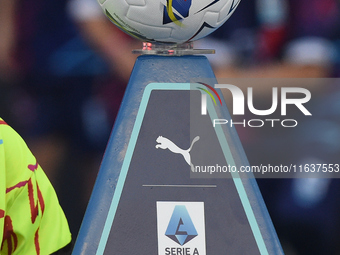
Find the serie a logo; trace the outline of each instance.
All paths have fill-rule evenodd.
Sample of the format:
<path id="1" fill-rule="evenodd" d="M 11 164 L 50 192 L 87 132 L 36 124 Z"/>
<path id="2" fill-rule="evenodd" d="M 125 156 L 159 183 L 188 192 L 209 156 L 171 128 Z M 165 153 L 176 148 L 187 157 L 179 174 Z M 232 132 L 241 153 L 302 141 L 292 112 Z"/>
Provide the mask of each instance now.
<path id="1" fill-rule="evenodd" d="M 158 236 L 159 255 L 205 255 L 205 238 L 204 215 L 204 202 L 157 202 L 157 214 Z"/>

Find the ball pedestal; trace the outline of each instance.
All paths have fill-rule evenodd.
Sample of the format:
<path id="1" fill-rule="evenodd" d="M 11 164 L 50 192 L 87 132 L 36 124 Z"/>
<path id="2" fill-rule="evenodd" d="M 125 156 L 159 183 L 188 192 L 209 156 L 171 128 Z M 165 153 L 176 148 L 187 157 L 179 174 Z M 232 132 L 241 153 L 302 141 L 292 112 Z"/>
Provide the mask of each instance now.
<path id="1" fill-rule="evenodd" d="M 249 165 L 235 130 L 227 127 L 215 131 L 211 121 L 215 113 L 221 114 L 226 118 L 231 118 L 225 106 L 211 109 L 208 101 L 208 115 L 201 115 L 201 91 L 192 86 L 193 80 L 217 82 L 206 56 L 180 54 L 176 51 L 172 56 L 145 54 L 138 57 L 131 75 L 121 107 L 112 132 L 83 222 L 72 254 L 113 254 L 117 255 L 138 254 L 211 254 L 283 254 L 280 244 L 255 180 L 249 176 L 230 174 L 221 178 L 207 178 L 193 175 L 192 168 L 186 161 L 184 153 L 175 150 L 190 148 L 191 165 L 204 164 L 204 159 L 210 159 L 209 164 L 216 163 L 236 166 Z M 165 137 L 173 144 L 163 142 Z M 161 49 L 165 52 L 173 49 Z"/>

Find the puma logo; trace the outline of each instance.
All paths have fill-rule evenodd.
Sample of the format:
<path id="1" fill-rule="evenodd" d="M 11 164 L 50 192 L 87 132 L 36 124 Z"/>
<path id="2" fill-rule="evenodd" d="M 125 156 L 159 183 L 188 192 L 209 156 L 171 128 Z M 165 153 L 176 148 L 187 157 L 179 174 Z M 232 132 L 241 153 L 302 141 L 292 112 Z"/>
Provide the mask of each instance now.
<path id="1" fill-rule="evenodd" d="M 196 142 L 201 138 L 198 136 L 196 136 L 193 140 L 189 148 L 186 150 L 180 148 L 170 140 L 169 139 L 162 136 L 159 136 L 156 140 L 157 143 L 159 143 L 155 146 L 157 150 L 158 148 L 165 149 L 169 149 L 171 152 L 176 153 L 182 154 L 186 162 L 191 166 L 191 170 L 194 171 L 194 166 L 191 162 L 191 159 L 190 152 L 195 142 Z"/>

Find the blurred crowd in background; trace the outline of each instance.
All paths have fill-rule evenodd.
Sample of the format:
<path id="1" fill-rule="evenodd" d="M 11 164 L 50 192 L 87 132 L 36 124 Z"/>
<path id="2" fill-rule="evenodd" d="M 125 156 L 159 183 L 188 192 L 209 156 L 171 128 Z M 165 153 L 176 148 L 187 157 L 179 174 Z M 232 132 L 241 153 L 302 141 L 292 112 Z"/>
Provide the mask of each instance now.
<path id="1" fill-rule="evenodd" d="M 118 30 L 103 14 L 96 0 L 0 0 L 0 116 L 20 133 L 26 141 L 55 187 L 62 205 L 68 218 L 73 236 L 77 235 L 105 148 L 136 57 L 130 51 L 141 48 L 142 44 Z M 224 25 L 211 35 L 195 44 L 197 48 L 214 48 L 218 54 L 208 56 L 217 77 L 271 77 L 315 78 L 336 77 L 340 76 L 340 2 L 336 0 L 242 0 L 234 14 Z M 340 196 L 340 185 L 337 179 L 313 179 L 297 178 L 274 180 L 258 179 L 259 185 L 286 254 L 340 254 Z M 339 163 L 340 147 L 340 87 L 336 84 L 311 89 L 314 101 L 308 106 L 314 117 L 301 122 L 295 129 L 265 128 L 253 129 L 239 128 L 238 132 L 251 164 L 270 163 L 274 165 L 309 162 Z M 266 88 L 258 86 L 258 101 L 271 104 L 271 97 Z"/>

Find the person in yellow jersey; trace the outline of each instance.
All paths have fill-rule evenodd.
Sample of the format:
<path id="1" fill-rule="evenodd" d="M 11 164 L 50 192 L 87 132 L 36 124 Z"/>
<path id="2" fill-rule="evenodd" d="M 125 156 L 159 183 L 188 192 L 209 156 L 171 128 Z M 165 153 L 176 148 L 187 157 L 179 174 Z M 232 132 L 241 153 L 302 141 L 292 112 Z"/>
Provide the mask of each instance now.
<path id="1" fill-rule="evenodd" d="M 9 126 L 5 121 L 0 118 L 0 246 L 0 254 L 9 255 L 29 255 L 68 254 L 72 248 L 71 245 L 71 235 L 67 220 L 62 209 L 59 204 L 57 196 L 50 182 L 23 140 L 16 131 Z"/>

